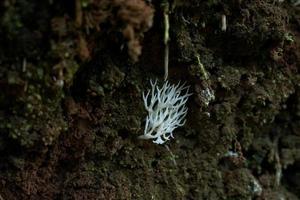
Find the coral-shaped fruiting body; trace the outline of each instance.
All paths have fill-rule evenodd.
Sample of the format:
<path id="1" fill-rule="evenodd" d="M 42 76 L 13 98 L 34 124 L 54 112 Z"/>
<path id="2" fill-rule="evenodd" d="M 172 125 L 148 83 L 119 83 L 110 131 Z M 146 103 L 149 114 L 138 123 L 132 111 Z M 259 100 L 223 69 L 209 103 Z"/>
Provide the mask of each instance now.
<path id="1" fill-rule="evenodd" d="M 187 113 L 188 108 L 186 107 L 186 103 L 190 95 L 189 91 L 189 86 L 182 84 L 173 85 L 166 81 L 160 89 L 157 85 L 157 81 L 154 82 L 150 81 L 152 89 L 148 91 L 146 95 L 143 92 L 143 98 L 145 107 L 148 112 L 148 116 L 146 118 L 145 128 L 144 131 L 144 135 L 138 137 L 144 139 L 153 139 L 153 142 L 157 144 L 163 144 L 172 137 L 173 139 L 173 130 L 185 124 L 185 117 Z"/>

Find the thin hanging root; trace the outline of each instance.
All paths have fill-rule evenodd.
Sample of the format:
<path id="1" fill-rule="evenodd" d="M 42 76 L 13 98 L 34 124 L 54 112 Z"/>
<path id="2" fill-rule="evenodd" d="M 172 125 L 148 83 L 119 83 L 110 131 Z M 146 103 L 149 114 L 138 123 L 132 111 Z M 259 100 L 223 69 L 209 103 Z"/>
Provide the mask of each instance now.
<path id="1" fill-rule="evenodd" d="M 169 57 L 169 43 L 168 45 L 169 39 L 169 31 L 170 27 L 169 20 L 169 4 L 167 1 L 164 5 L 164 43 L 165 47 L 164 54 L 164 68 L 165 72 L 164 76 L 164 80 L 167 80 L 168 76 Z"/>
<path id="2" fill-rule="evenodd" d="M 166 81 L 168 77 L 168 72 L 169 58 L 169 47 L 167 43 L 165 46 L 164 64 L 164 71 L 165 69 L 164 80 Z"/>

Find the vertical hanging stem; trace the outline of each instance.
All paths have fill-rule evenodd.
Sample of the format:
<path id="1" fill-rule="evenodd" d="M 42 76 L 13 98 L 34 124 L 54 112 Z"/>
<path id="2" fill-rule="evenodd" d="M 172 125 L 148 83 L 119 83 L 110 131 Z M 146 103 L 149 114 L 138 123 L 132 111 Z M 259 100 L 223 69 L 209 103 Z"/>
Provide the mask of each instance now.
<path id="1" fill-rule="evenodd" d="M 164 59 L 164 70 L 165 72 L 164 76 L 164 80 L 167 80 L 168 78 L 168 72 L 169 58 L 169 47 L 167 43 L 165 46 L 164 54 L 165 52 Z"/>
<path id="2" fill-rule="evenodd" d="M 164 27 L 164 43 L 165 47 L 164 52 L 164 69 L 165 73 L 164 76 L 164 80 L 167 80 L 168 76 L 169 57 L 169 43 L 168 45 L 169 39 L 169 30 L 170 26 L 169 21 L 169 3 L 166 1 L 164 1 L 162 5 L 163 5 Z"/>

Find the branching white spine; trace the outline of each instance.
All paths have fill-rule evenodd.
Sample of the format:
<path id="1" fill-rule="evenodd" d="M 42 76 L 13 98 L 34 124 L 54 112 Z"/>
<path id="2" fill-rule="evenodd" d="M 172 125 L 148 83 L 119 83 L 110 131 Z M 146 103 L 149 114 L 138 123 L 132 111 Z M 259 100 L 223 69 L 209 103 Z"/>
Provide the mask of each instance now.
<path id="1" fill-rule="evenodd" d="M 146 95 L 143 92 L 143 98 L 145 107 L 148 112 L 148 116 L 146 118 L 145 128 L 144 131 L 144 135 L 138 137 L 144 139 L 153 139 L 153 142 L 157 144 L 163 144 L 172 137 L 173 139 L 173 130 L 185 124 L 185 117 L 187 113 L 188 108 L 186 107 L 186 103 L 190 95 L 189 91 L 189 87 L 184 84 L 181 85 L 180 82 L 176 85 L 172 85 L 167 81 L 165 81 L 161 89 L 157 85 L 157 81 L 154 82 L 150 81 L 151 85 L 151 90 L 148 91 Z"/>

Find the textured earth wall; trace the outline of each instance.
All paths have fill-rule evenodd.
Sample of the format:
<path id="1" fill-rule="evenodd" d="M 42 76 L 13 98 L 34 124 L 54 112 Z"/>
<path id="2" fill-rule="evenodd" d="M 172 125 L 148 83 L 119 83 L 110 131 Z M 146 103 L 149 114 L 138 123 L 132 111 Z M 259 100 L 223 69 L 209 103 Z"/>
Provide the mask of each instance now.
<path id="1" fill-rule="evenodd" d="M 121 199 L 164 200 L 174 199 L 249 200 L 300 200 L 300 1 L 254 0 L 160 0 L 1 0 L 0 8 L 0 199 L 97 199 L 110 200 Z M 170 83 L 187 82 L 193 94 L 187 104 L 189 109 L 186 124 L 174 131 L 174 138 L 163 145 L 154 144 L 151 140 L 141 140 L 137 137 L 143 134 L 146 112 L 142 99 L 142 92 L 150 87 L 150 79 L 163 83 L 165 52 L 165 15 L 169 16 L 169 79 Z"/>

